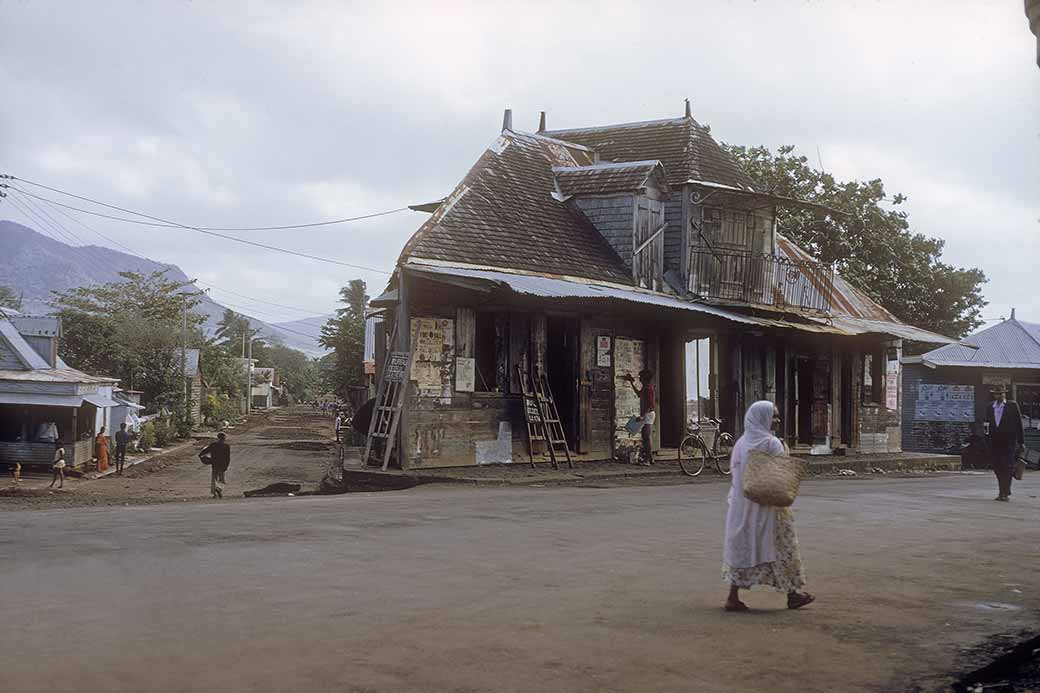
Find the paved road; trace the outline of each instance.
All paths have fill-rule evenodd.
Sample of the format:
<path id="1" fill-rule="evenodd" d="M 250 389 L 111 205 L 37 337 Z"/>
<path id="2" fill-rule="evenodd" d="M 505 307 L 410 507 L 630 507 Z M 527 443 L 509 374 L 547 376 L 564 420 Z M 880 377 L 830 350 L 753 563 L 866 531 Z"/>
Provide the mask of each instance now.
<path id="1" fill-rule="evenodd" d="M 1019 485 L 1012 504 L 995 504 L 989 476 L 947 476 L 925 479 L 811 481 L 796 505 L 798 528 L 816 604 L 804 611 L 787 612 L 781 595 L 756 591 L 748 596 L 751 614 L 725 614 L 719 568 L 724 486 L 720 484 L 600 489 L 415 489 L 404 492 L 135 507 L 17 511 L 0 514 L 0 614 L 4 628 L 0 691 L 598 691 L 907 690 L 965 663 L 960 650 L 991 634 L 1038 626 L 1040 585 L 1036 570 L 1038 499 L 1029 495 L 1040 474 Z"/>

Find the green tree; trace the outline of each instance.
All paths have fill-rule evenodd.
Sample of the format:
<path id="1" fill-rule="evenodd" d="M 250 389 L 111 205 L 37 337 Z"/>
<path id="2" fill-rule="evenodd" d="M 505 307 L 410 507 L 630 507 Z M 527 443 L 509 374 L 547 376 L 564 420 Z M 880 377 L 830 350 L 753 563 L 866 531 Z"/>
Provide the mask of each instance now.
<path id="1" fill-rule="evenodd" d="M 281 386 L 285 388 L 289 395 L 297 402 L 306 400 L 314 397 L 318 375 L 316 364 L 302 352 L 280 344 L 265 346 L 258 361 L 259 367 L 273 367 L 277 369 Z"/>
<path id="2" fill-rule="evenodd" d="M 982 323 L 981 310 L 986 305 L 980 290 L 987 277 L 980 269 L 955 267 L 941 261 L 944 241 L 911 230 L 908 215 L 900 206 L 908 199 L 902 194 L 888 195 L 881 180 L 861 181 L 839 181 L 829 174 L 812 168 L 806 157 L 796 154 L 792 146 L 780 146 L 775 153 L 765 147 L 726 146 L 727 150 L 741 162 L 746 171 L 771 193 L 817 203 L 844 212 L 847 216 L 789 207 L 780 208 L 777 214 L 780 231 L 823 263 L 833 264 L 842 276 L 905 322 L 953 337 L 965 336 Z"/>
<path id="3" fill-rule="evenodd" d="M 333 351 L 333 368 L 326 373 L 328 386 L 338 395 L 346 400 L 349 386 L 363 384 L 363 366 L 365 335 L 365 312 L 369 298 L 366 293 L 366 286 L 363 280 L 355 279 L 340 290 L 340 300 L 345 306 L 337 310 L 336 316 L 328 321 L 322 328 L 321 345 Z"/>
<path id="4" fill-rule="evenodd" d="M 215 339 L 220 345 L 224 346 L 229 354 L 241 354 L 242 344 L 249 344 L 244 340 L 252 340 L 259 332 L 251 327 L 249 318 L 226 308 L 223 315 L 218 323 L 215 333 Z M 254 351 L 260 343 L 259 339 L 254 345 Z"/>
<path id="5" fill-rule="evenodd" d="M 21 312 L 22 306 L 22 300 L 20 296 L 16 295 L 12 289 L 6 286 L 0 285 L 0 307 L 10 308 Z"/>
<path id="6" fill-rule="evenodd" d="M 181 347 L 184 339 L 185 315 L 189 348 L 202 342 L 199 328 L 205 318 L 192 310 L 199 304 L 202 295 L 193 284 L 167 278 L 165 270 L 149 273 L 119 272 L 122 281 L 76 288 L 65 292 L 54 292 L 57 315 L 62 319 L 63 335 L 59 353 L 69 365 L 89 373 L 119 378 L 124 384 L 143 391 L 146 400 L 174 408 L 183 424 L 188 415 L 181 376 Z"/>

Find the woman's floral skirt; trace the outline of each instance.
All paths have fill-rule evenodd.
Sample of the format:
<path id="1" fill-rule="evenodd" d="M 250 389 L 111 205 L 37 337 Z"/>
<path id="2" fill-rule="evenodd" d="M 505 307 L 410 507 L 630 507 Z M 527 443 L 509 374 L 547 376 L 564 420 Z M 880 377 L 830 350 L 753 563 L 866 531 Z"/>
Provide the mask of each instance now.
<path id="1" fill-rule="evenodd" d="M 735 568 L 723 563 L 722 576 L 724 581 L 739 588 L 745 589 L 757 585 L 771 586 L 780 591 L 787 593 L 800 590 L 805 586 L 805 578 L 794 523 L 793 514 L 789 508 L 776 508 L 775 537 L 777 556 L 776 561 L 745 568 Z"/>

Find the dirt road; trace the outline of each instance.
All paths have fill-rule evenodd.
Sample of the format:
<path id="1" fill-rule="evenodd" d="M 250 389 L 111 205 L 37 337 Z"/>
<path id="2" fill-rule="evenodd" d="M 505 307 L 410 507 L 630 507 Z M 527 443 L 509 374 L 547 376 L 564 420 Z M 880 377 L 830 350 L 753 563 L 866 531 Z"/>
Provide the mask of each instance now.
<path id="1" fill-rule="evenodd" d="M 232 447 L 232 462 L 226 476 L 225 503 L 243 499 L 242 492 L 280 481 L 302 484 L 306 488 L 313 488 L 320 482 L 333 455 L 331 445 L 334 436 L 332 422 L 305 406 L 254 414 L 248 424 L 228 432 L 228 441 Z M 206 441 L 195 441 L 190 446 L 126 470 L 123 476 L 110 475 L 94 480 L 68 478 L 63 491 L 45 489 L 51 476 L 27 477 L 23 484 L 15 485 L 8 476 L 0 481 L 0 511 L 35 508 L 149 504 L 209 499 L 209 469 L 199 462 L 197 454 Z"/>
<path id="2" fill-rule="evenodd" d="M 724 613 L 720 563 L 725 485 L 715 484 L 607 489 L 571 488 L 468 489 L 419 487 L 408 491 L 315 497 L 18 512 L 0 513 L 0 607 L 6 632 L 0 690 L 9 691 L 394 691 L 889 691 L 938 690 L 949 671 L 977 667 L 973 647 L 988 636 L 1040 627 L 1040 579 L 1035 568 L 1039 502 L 1032 477 L 1016 486 L 1012 503 L 995 503 L 990 476 L 948 476 L 923 479 L 807 481 L 794 510 L 815 605 L 788 612 L 781 595 L 755 590 L 746 596 L 749 614 Z"/>

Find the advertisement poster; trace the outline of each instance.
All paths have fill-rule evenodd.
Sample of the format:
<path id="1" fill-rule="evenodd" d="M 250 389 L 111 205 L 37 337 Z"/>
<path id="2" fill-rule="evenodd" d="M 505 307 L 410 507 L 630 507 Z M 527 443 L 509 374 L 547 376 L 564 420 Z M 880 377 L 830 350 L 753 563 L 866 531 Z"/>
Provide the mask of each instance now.
<path id="1" fill-rule="evenodd" d="M 597 348 L 597 359 L 596 363 L 597 367 L 611 367 L 611 337 L 607 336 L 598 336 L 596 344 Z"/>
<path id="2" fill-rule="evenodd" d="M 456 385 L 455 389 L 460 392 L 473 392 L 475 388 L 475 358 L 470 358 L 460 357 L 456 359 Z"/>

